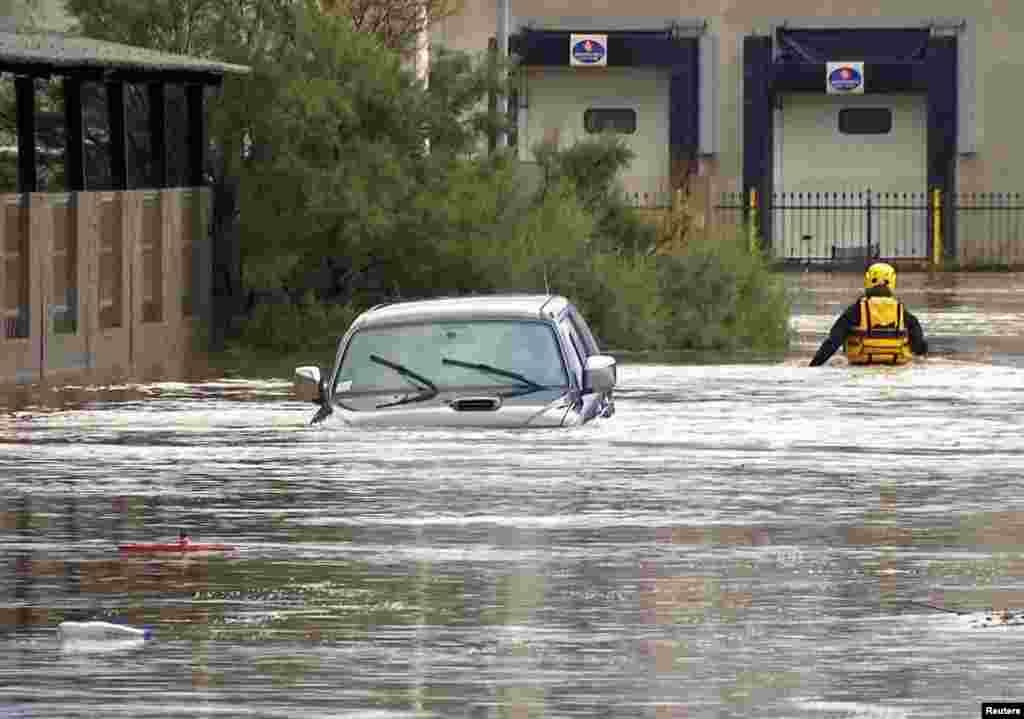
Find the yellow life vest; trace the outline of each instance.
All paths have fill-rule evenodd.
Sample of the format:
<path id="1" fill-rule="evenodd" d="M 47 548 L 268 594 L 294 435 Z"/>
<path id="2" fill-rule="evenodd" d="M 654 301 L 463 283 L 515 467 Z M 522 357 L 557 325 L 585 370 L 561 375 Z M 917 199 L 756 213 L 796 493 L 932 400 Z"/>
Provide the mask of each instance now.
<path id="1" fill-rule="evenodd" d="M 849 362 L 855 364 L 883 363 L 888 364 L 906 364 L 912 357 L 908 332 L 905 325 L 903 304 L 893 297 L 877 296 L 861 298 L 859 309 L 860 319 L 858 325 L 849 334 L 845 343 L 845 351 Z"/>

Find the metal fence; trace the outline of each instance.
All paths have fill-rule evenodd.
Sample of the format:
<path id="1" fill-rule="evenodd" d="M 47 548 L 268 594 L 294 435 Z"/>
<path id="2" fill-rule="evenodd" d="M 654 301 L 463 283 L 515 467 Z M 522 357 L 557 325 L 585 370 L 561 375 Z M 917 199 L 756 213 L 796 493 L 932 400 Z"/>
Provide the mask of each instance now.
<path id="1" fill-rule="evenodd" d="M 955 234 L 958 250 L 958 261 L 967 266 L 999 266 L 1016 267 L 1024 265 L 1024 193 L 969 193 L 958 196 L 954 207 L 955 217 Z"/>
<path id="2" fill-rule="evenodd" d="M 735 225 L 753 217 L 774 258 L 783 264 L 824 265 L 858 263 L 870 258 L 935 262 L 942 260 L 966 266 L 1017 266 L 1024 263 L 1024 195 L 1017 193 L 966 193 L 953 196 L 951 205 L 938 190 L 931 193 L 891 193 L 866 190 L 862 192 L 795 192 L 773 193 L 768 202 L 759 202 L 756 194 L 723 193 L 715 207 L 716 221 Z"/>

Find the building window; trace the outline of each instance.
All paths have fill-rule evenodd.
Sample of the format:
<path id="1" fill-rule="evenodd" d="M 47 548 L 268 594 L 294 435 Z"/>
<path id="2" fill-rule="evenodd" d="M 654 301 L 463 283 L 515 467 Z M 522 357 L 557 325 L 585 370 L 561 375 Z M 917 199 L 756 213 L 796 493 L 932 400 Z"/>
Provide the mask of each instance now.
<path id="1" fill-rule="evenodd" d="M 635 134 L 637 127 L 637 112 L 631 108 L 590 108 L 584 111 L 584 127 L 587 133 L 594 134 L 609 131 L 621 134 Z"/>
<path id="2" fill-rule="evenodd" d="M 859 135 L 878 135 L 891 133 L 892 127 L 892 111 L 888 108 L 878 108 L 861 107 L 857 108 L 844 108 L 839 111 L 839 130 L 840 134 Z"/>

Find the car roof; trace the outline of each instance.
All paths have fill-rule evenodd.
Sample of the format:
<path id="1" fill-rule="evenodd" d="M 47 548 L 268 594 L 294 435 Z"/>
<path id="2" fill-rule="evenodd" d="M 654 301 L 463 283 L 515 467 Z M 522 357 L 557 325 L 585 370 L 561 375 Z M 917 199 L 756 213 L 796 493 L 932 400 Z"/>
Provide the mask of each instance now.
<path id="1" fill-rule="evenodd" d="M 562 296 L 547 294 L 495 294 L 491 295 L 474 295 L 424 300 L 405 301 L 376 306 L 360 315 L 353 324 L 355 328 L 436 320 L 445 321 L 449 320 L 462 321 L 473 319 L 540 319 L 557 317 L 568 304 L 568 300 Z"/>

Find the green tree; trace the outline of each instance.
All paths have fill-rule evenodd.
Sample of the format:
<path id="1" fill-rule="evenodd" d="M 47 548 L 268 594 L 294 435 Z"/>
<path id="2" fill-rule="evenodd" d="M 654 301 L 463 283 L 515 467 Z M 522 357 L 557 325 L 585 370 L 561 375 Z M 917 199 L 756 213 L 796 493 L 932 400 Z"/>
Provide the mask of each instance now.
<path id="1" fill-rule="evenodd" d="M 448 188 L 464 177 L 486 172 L 487 163 L 467 168 L 488 118 L 476 109 L 490 82 L 486 67 L 454 53 L 437 53 L 430 89 L 425 89 L 402 66 L 401 59 L 374 36 L 356 32 L 345 17 L 324 16 L 310 4 L 296 11 L 288 44 L 272 59 L 255 59 L 253 77 L 226 83 L 215 124 L 218 135 L 244 144 L 228 154 L 242 179 L 242 231 L 247 267 L 254 281 L 264 285 L 291 279 L 313 258 L 342 257 L 355 267 L 374 265 L 400 287 L 421 293 L 444 246 L 440 236 L 424 238 L 424 227 L 438 228 L 439 207 L 449 206 Z"/>
<path id="2" fill-rule="evenodd" d="M 545 177 L 536 193 L 523 183 L 513 154 L 481 152 L 498 119 L 487 112 L 486 95 L 499 90 L 493 64 L 485 58 L 440 50 L 433 54 L 430 81 L 425 88 L 404 65 L 401 50 L 386 34 L 358 30 L 349 12 L 326 16 L 313 0 L 66 0 L 85 32 L 98 37 L 249 64 L 252 75 L 227 78 L 212 106 L 211 132 L 221 149 L 219 175 L 239 178 L 239 234 L 248 286 L 263 288 L 285 287 L 308 298 L 309 277 L 333 259 L 333 297 L 350 305 L 334 313 L 307 302 L 259 310 L 246 341 L 272 346 L 285 328 L 289 347 L 298 348 L 323 337 L 359 307 L 391 298 L 493 290 L 555 291 L 571 297 L 583 306 L 606 346 L 712 349 L 779 348 L 788 340 L 786 298 L 761 256 L 727 240 L 689 243 L 684 257 L 668 259 L 653 254 L 656 229 L 643 223 L 629 207 L 615 179 L 633 157 L 618 137 L 602 137 L 567 148 L 542 147 L 536 152 Z"/>
<path id="3" fill-rule="evenodd" d="M 543 174 L 541 193 L 546 192 L 546 188 L 567 182 L 572 186 L 583 205 L 596 219 L 596 249 L 620 253 L 651 252 L 656 245 L 656 228 L 642 221 L 633 211 L 618 181 L 619 173 L 630 165 L 635 155 L 621 136 L 605 133 L 594 139 L 580 141 L 567 148 L 561 149 L 550 143 L 539 143 L 532 149 Z"/>
<path id="4" fill-rule="evenodd" d="M 728 351 L 746 350 L 777 352 L 785 349 L 791 339 L 789 325 L 790 303 L 782 277 L 772 272 L 767 259 L 760 250 L 751 248 L 746 230 L 731 234 L 726 233 L 690 241 L 681 255 L 665 257 L 659 265 L 659 294 L 662 300 L 663 345 L 675 349 Z"/>
<path id="5" fill-rule="evenodd" d="M 266 36 L 275 34 L 281 22 L 290 13 L 294 0 L 64 0 L 64 9 L 76 20 L 76 30 L 89 37 L 175 53 L 204 57 L 215 56 L 224 60 L 237 60 L 262 53 L 266 46 Z"/>
<path id="6" fill-rule="evenodd" d="M 96 37 L 170 51 L 206 55 L 251 65 L 254 74 L 240 79 L 228 78 L 213 107 L 211 132 L 222 148 L 227 165 L 220 172 L 240 177 L 241 241 L 251 282 L 264 286 L 296 282 L 296 276 L 322 257 L 342 257 L 355 272 L 372 265 L 377 273 L 399 273 L 390 284 L 422 286 L 430 272 L 421 272 L 411 260 L 439 262 L 439 241 L 422 241 L 424 225 L 436 228 L 437 214 L 423 198 L 443 196 L 447 184 L 483 170 L 458 167 L 472 156 L 494 119 L 479 109 L 495 78 L 484 63 L 461 53 L 435 52 L 429 89 L 425 90 L 404 68 L 401 57 L 380 33 L 356 31 L 348 14 L 325 16 L 313 1 L 290 0 L 66 0 L 83 33 Z"/>

